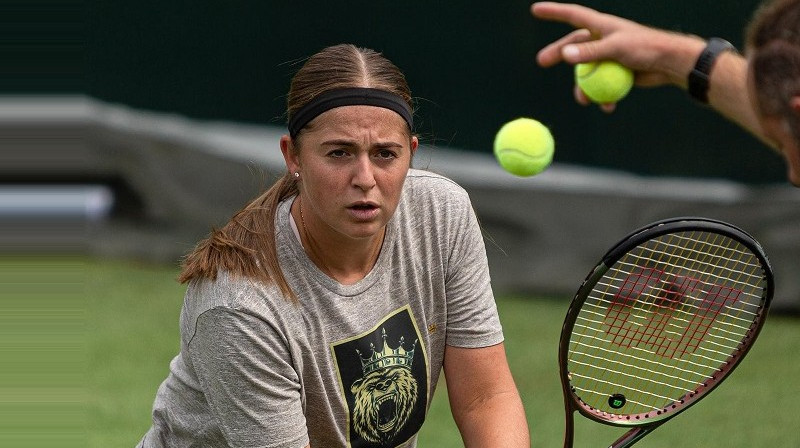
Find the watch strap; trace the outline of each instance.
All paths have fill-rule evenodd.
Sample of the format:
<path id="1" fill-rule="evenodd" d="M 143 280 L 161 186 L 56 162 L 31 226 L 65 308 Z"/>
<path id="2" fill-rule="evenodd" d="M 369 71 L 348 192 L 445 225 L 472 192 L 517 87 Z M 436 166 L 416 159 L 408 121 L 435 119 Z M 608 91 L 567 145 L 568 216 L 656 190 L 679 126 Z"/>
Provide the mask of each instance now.
<path id="1" fill-rule="evenodd" d="M 714 37 L 709 39 L 705 48 L 701 53 L 688 77 L 688 91 L 690 96 L 701 103 L 708 104 L 708 95 L 710 72 L 718 56 L 725 51 L 736 51 L 735 47 L 729 42 L 723 39 Z"/>

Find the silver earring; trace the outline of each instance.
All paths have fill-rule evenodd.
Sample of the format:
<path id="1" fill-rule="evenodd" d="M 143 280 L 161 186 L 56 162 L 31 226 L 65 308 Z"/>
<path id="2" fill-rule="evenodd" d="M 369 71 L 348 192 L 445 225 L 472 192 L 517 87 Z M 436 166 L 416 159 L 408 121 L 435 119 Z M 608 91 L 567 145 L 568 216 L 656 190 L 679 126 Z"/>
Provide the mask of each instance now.
<path id="1" fill-rule="evenodd" d="M 294 174 L 295 178 L 299 178 L 300 177 L 300 173 L 299 172 L 295 172 Z"/>

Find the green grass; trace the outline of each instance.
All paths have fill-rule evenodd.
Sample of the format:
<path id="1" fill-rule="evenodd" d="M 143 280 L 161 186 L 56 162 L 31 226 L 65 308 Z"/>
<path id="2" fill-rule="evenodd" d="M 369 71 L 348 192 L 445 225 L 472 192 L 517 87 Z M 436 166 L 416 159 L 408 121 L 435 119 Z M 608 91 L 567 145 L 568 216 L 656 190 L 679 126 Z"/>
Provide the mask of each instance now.
<path id="1" fill-rule="evenodd" d="M 82 262 L 71 257 L 18 257 L 0 257 L 0 446 L 20 448 L 48 446 L 69 447 L 86 447 L 86 423 L 85 400 L 87 389 L 87 345 L 84 328 L 85 315 Z"/>
<path id="2" fill-rule="evenodd" d="M 86 365 L 87 383 L 85 422 L 88 447 L 133 447 L 149 426 L 150 410 L 156 389 L 168 372 L 168 363 L 178 350 L 178 318 L 184 287 L 174 281 L 178 271 L 174 268 L 103 260 L 87 260 L 83 265 L 85 284 Z M 644 439 L 637 447 L 687 446 L 732 448 L 739 447 L 800 447 L 800 437 L 796 430 L 800 423 L 794 404 L 794 397 L 800 396 L 800 364 L 796 356 L 800 351 L 800 320 L 772 315 L 754 348 L 736 372 L 712 394 Z M 569 300 L 505 297 L 498 300 L 510 364 L 523 399 L 535 447 L 561 446 L 563 426 L 563 404 L 557 372 L 556 352 L 560 328 Z M 420 436 L 419 447 L 448 447 L 461 445 L 460 437 L 449 413 L 445 388 L 440 386 Z M 576 447 L 607 446 L 623 429 L 599 425 L 577 417 Z M 64 387 L 71 391 L 80 380 L 72 379 Z"/>

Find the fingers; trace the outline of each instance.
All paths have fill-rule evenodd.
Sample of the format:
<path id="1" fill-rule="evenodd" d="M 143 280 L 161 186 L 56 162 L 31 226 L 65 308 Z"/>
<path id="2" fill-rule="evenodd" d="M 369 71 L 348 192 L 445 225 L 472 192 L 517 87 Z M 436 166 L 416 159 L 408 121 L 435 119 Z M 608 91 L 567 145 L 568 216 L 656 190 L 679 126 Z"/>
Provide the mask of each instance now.
<path id="1" fill-rule="evenodd" d="M 558 21 L 568 23 L 578 28 L 583 28 L 588 26 L 587 18 L 594 10 L 579 5 L 550 2 L 536 2 L 531 5 L 531 13 L 536 17 L 546 20 Z"/>
<path id="2" fill-rule="evenodd" d="M 591 33 L 586 29 L 580 29 L 574 31 L 567 35 L 541 49 L 537 55 L 537 62 L 543 67 L 549 67 L 557 64 L 565 60 L 562 54 L 564 47 L 572 44 L 586 42 L 592 40 Z"/>
<path id="3" fill-rule="evenodd" d="M 583 28 L 592 30 L 593 34 L 603 34 L 613 28 L 619 22 L 625 20 L 620 18 L 600 12 L 590 8 L 574 4 L 567 4 L 551 2 L 536 2 L 531 7 L 531 12 L 536 17 L 545 20 L 561 22 L 569 24 L 576 28 Z"/>
<path id="4" fill-rule="evenodd" d="M 566 23 L 578 28 L 565 36 L 541 49 L 537 54 L 537 63 L 543 67 L 549 67 L 562 62 L 573 64 L 605 59 L 614 59 L 618 50 L 615 46 L 614 39 L 606 38 L 622 29 L 630 30 L 633 22 L 611 15 L 602 13 L 587 7 L 574 4 L 566 4 L 551 2 L 536 2 L 531 7 L 531 11 L 534 16 L 541 19 Z M 576 84 L 573 91 L 576 102 L 584 106 L 592 104 L 590 100 Z M 599 104 L 600 109 L 608 114 L 616 110 L 616 103 Z"/>
<path id="5" fill-rule="evenodd" d="M 580 88 L 579 86 L 575 85 L 573 89 L 573 92 L 576 102 L 580 104 L 580 105 L 587 106 L 591 104 L 591 101 Z"/>
<path id="6" fill-rule="evenodd" d="M 607 59 L 615 59 L 616 51 L 612 44 L 605 40 L 598 40 L 586 29 L 576 30 L 541 49 L 537 54 L 537 61 L 541 67 L 550 67 L 560 62 L 566 62 L 573 65 L 579 63 Z"/>
<path id="7" fill-rule="evenodd" d="M 587 106 L 593 104 L 592 102 L 579 87 L 575 84 L 573 91 L 576 102 L 583 106 Z M 601 110 L 606 113 L 613 113 L 616 108 L 616 103 L 604 103 L 598 105 Z"/>
<path id="8" fill-rule="evenodd" d="M 532 14 L 540 19 L 565 23 L 569 24 L 579 29 L 540 50 L 537 60 L 541 65 L 547 67 L 560 61 L 564 61 L 572 64 L 603 59 L 616 59 L 619 55 L 628 52 L 626 48 L 640 43 L 629 39 L 639 32 L 643 27 L 629 20 L 612 15 L 600 12 L 590 8 L 574 4 L 566 4 L 551 2 L 536 2 L 531 7 Z"/>
<path id="9" fill-rule="evenodd" d="M 608 41 L 602 40 L 596 40 L 592 39 L 581 43 L 575 43 L 564 46 L 561 50 L 561 55 L 563 60 L 571 64 L 601 60 L 606 59 L 615 59 Z"/>
<path id="10" fill-rule="evenodd" d="M 602 111 L 609 114 L 614 112 L 616 108 L 617 103 L 607 103 L 603 104 L 598 105 Z"/>

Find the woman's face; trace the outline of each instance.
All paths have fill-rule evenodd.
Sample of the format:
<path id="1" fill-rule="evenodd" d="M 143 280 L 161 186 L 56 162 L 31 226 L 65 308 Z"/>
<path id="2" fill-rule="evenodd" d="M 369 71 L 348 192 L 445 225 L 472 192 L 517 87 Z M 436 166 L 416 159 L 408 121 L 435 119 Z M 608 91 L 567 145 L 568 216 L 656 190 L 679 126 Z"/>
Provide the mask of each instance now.
<path id="1" fill-rule="evenodd" d="M 300 194 L 304 224 L 314 229 L 318 237 L 326 237 L 340 240 L 369 238 L 380 234 L 395 211 L 400 199 L 402 187 L 418 144 L 417 138 L 410 136 L 406 123 L 400 115 L 388 109 L 374 106 L 354 105 L 331 109 L 318 116 L 306 127 L 298 140 L 299 148 L 291 148 L 292 142 L 287 135 L 280 142 L 289 171 L 300 173 Z"/>

